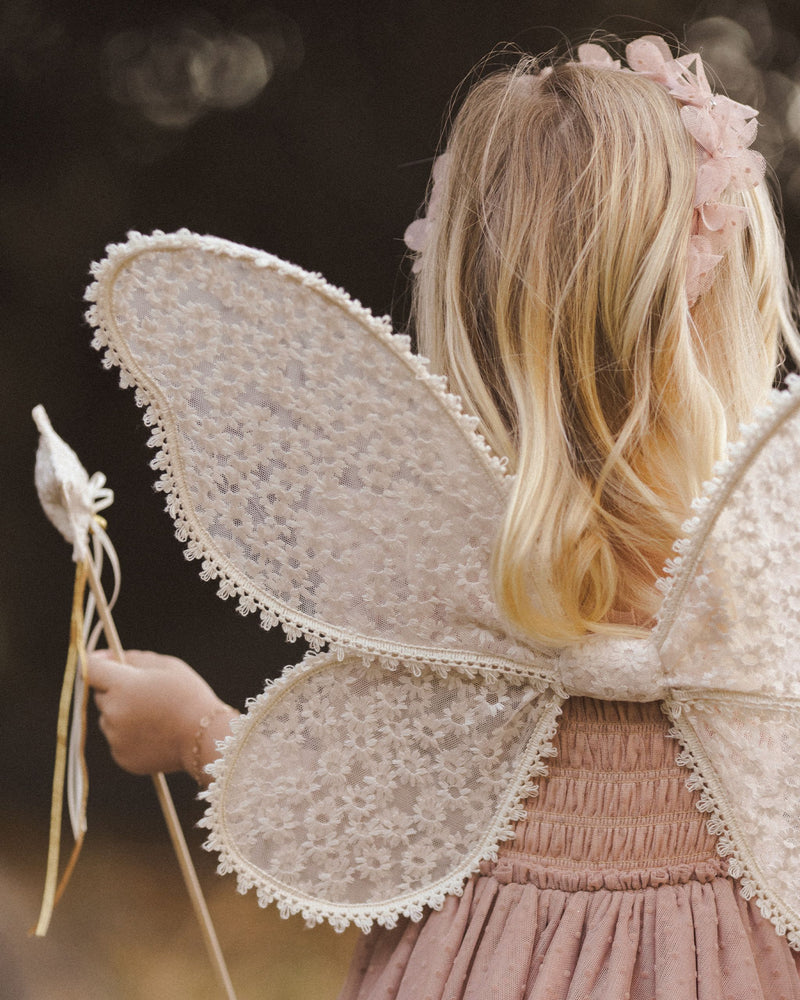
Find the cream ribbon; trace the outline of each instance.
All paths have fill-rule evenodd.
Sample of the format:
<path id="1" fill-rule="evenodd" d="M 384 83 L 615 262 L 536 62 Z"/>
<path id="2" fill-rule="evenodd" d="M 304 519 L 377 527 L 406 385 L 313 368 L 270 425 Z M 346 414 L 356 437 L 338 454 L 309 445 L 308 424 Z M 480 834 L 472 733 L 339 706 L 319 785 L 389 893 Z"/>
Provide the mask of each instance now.
<path id="1" fill-rule="evenodd" d="M 86 683 L 86 648 L 84 638 L 84 601 L 87 577 L 86 561 L 77 563 L 70 623 L 70 640 L 66 666 L 62 683 L 57 725 L 56 750 L 52 786 L 49 837 L 45 885 L 39 917 L 34 931 L 37 936 L 44 936 L 47 932 L 54 908 L 65 889 L 80 853 L 86 829 L 85 811 L 88 793 L 88 776 L 84 757 L 86 708 L 88 687 Z M 60 883 L 58 879 L 61 827 L 65 779 L 65 772 L 70 775 L 68 801 L 75 844 Z M 67 736 L 71 702 L 74 700 L 72 726 L 68 745 Z"/>

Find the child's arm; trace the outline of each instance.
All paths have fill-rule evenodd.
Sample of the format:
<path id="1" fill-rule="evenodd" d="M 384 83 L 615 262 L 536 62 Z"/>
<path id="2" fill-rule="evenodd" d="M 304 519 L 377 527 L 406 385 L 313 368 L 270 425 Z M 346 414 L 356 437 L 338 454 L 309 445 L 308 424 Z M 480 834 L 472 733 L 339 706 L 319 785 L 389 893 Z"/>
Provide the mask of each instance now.
<path id="1" fill-rule="evenodd" d="M 109 651 L 91 653 L 89 660 L 88 679 L 95 692 L 95 702 L 100 713 L 99 725 L 109 744 L 112 756 L 120 766 L 134 775 L 184 770 L 205 786 L 210 779 L 203 772 L 203 767 L 217 757 L 215 743 L 230 733 L 229 724 L 239 713 L 219 699 L 207 683 L 186 663 L 176 658 L 150 652 L 125 651 L 126 663 L 118 663 Z"/>

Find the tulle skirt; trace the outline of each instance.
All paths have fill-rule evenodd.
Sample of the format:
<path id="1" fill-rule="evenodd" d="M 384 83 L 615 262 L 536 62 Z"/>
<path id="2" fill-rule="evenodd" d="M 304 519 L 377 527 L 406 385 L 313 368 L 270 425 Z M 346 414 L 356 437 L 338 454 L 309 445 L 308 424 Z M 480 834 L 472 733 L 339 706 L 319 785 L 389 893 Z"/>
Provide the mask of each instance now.
<path id="1" fill-rule="evenodd" d="M 577 698 L 567 700 L 555 744 L 559 753 L 517 827 L 515 840 L 503 846 L 497 863 L 484 863 L 480 874 L 468 881 L 462 897 L 449 897 L 441 911 L 429 912 L 420 923 L 404 922 L 391 931 L 376 927 L 361 939 L 339 1000 L 800 1000 L 800 953 L 793 952 L 751 901 L 743 900 L 696 806 L 697 795 L 685 789 L 687 772 L 674 763 L 678 745 L 666 736 L 669 725 L 656 704 L 616 703 Z"/>

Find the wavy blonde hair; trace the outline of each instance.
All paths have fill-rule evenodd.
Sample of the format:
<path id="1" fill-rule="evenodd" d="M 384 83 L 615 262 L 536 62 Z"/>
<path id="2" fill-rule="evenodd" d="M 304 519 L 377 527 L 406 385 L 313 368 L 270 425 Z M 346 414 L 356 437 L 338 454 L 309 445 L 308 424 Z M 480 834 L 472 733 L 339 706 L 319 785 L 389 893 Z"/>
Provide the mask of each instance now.
<path id="1" fill-rule="evenodd" d="M 631 627 L 613 623 L 627 613 L 643 624 L 656 612 L 660 597 L 654 587 L 691 504 L 737 427 L 768 394 L 784 342 L 797 345 L 782 234 L 765 185 L 736 196 L 750 210 L 750 225 L 716 270 L 714 284 L 689 313 L 684 286 L 696 174 L 694 143 L 681 123 L 677 104 L 661 86 L 637 75 L 563 62 L 539 76 L 535 59 L 524 57 L 512 68 L 493 73 L 472 88 L 455 118 L 447 144 L 449 164 L 436 220 L 414 287 L 412 313 L 420 349 L 478 417 L 487 440 L 517 474 L 496 544 L 493 569 L 496 598 L 512 625 L 554 647 L 574 642 L 589 633 L 630 633 Z"/>

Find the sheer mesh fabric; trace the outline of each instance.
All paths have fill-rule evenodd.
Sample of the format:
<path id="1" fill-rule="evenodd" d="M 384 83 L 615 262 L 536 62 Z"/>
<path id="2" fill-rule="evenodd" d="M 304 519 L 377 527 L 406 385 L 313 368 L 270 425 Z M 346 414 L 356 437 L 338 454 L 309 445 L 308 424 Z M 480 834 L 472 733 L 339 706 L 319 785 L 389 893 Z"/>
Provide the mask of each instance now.
<path id="1" fill-rule="evenodd" d="M 324 918 L 343 928 L 351 919 L 366 929 L 374 920 L 392 926 L 401 913 L 421 918 L 424 905 L 441 905 L 447 893 L 459 891 L 465 878 L 495 852 L 498 841 L 513 835 L 513 821 L 522 815 L 521 801 L 536 789 L 532 779 L 542 772 L 560 702 L 512 675 L 468 678 L 456 672 L 389 670 L 379 662 L 328 655 L 311 656 L 252 702 L 213 770 L 216 780 L 206 794 L 211 808 L 202 824 L 212 830 L 207 846 L 222 853 L 221 872 L 236 871 L 241 892 L 256 886 L 262 905 L 275 898 L 285 913 L 301 911 L 311 924 Z"/>

